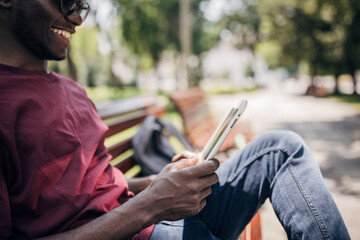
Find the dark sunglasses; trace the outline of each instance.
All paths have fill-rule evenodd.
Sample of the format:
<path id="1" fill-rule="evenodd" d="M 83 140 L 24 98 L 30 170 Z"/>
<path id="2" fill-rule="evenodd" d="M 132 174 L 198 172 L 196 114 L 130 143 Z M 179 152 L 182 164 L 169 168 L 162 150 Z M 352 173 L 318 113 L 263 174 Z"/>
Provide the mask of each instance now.
<path id="1" fill-rule="evenodd" d="M 72 14 L 73 14 L 76 10 L 84 22 L 89 12 L 90 8 L 89 4 L 86 1 L 82 0 L 61 0 L 61 8 L 63 13 L 68 16 Z"/>

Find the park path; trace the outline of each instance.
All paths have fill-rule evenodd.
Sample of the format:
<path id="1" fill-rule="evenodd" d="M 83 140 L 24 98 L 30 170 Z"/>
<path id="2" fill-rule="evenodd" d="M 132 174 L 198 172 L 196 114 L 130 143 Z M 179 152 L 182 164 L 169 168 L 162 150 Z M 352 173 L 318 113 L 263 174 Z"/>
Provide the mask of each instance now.
<path id="1" fill-rule="evenodd" d="M 352 239 L 360 239 L 360 193 L 360 110 L 352 105 L 325 98 L 317 98 L 289 93 L 273 88 L 254 92 L 228 95 L 213 95 L 208 98 L 213 113 L 221 116 L 227 108 L 236 99 L 246 98 L 249 102 L 248 107 L 244 114 L 242 119 L 251 121 L 255 137 L 268 130 L 277 129 L 287 129 L 295 131 L 305 139 L 321 169 L 326 184 L 330 190 L 344 218 Z M 279 240 L 287 238 L 275 215 L 268 200 L 262 210 L 262 227 L 264 240 Z"/>

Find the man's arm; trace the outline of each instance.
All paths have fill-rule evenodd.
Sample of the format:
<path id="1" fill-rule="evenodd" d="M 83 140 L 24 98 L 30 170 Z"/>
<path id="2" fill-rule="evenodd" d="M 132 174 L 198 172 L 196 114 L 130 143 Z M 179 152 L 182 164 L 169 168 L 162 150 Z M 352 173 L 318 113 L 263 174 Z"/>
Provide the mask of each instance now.
<path id="1" fill-rule="evenodd" d="M 70 231 L 45 238 L 48 239 L 126 239 L 147 227 L 162 220 L 177 220 L 197 214 L 202 210 L 206 203 L 205 198 L 211 194 L 211 185 L 215 184 L 218 179 L 215 171 L 219 166 L 219 162 L 215 160 L 208 161 L 199 165 L 195 165 L 198 159 L 184 159 L 166 166 L 163 170 L 146 189 L 124 204 L 104 215 L 76 229 Z"/>
<path id="2" fill-rule="evenodd" d="M 137 194 L 144 190 L 145 189 L 152 183 L 156 176 L 157 175 L 149 175 L 151 176 L 142 177 L 127 179 L 128 187 L 129 185 L 129 190 L 135 194 Z"/>

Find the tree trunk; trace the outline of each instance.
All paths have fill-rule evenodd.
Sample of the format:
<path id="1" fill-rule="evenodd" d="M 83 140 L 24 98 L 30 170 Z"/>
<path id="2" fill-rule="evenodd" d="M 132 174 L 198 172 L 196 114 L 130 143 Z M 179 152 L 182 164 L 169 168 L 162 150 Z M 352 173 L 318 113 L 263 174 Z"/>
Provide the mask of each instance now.
<path id="1" fill-rule="evenodd" d="M 356 92 L 357 88 L 357 84 L 356 73 L 354 70 L 351 75 L 351 76 L 353 80 L 354 90 L 353 95 L 358 95 L 357 90 Z"/>
<path id="2" fill-rule="evenodd" d="M 117 88 L 122 89 L 124 88 L 124 85 L 121 79 L 116 75 L 115 75 L 112 64 L 115 60 L 115 53 L 112 49 L 109 55 L 109 62 L 110 60 L 109 69 L 109 77 L 110 85 Z M 111 42 L 110 39 L 109 41 Z M 107 33 L 106 35 L 108 35 Z"/>
<path id="3" fill-rule="evenodd" d="M 117 88 L 122 89 L 124 88 L 124 84 L 121 79 L 117 76 L 115 74 L 113 70 L 112 63 L 114 62 L 116 55 L 114 49 L 113 40 L 112 42 L 111 36 L 108 32 L 102 29 L 99 23 L 99 22 L 96 21 L 96 26 L 100 32 L 102 32 L 105 36 L 108 41 L 109 45 L 110 43 L 111 49 L 109 55 L 109 59 L 110 63 L 108 75 L 109 76 L 108 83 L 109 85 Z M 96 9 L 94 15 L 96 16 Z"/>
<path id="4" fill-rule="evenodd" d="M 335 76 L 335 84 L 334 93 L 332 94 L 336 95 L 340 95 L 339 86 L 339 76 L 337 73 Z"/>
<path id="5" fill-rule="evenodd" d="M 188 60 L 192 53 L 192 11 L 191 0 L 181 0 L 180 2 L 179 25 L 179 31 L 180 41 L 182 56 L 180 61 L 183 61 L 180 65 L 181 68 L 180 71 L 184 71 L 184 74 L 189 86 L 193 85 L 191 77 L 191 69 L 190 69 L 188 64 Z"/>

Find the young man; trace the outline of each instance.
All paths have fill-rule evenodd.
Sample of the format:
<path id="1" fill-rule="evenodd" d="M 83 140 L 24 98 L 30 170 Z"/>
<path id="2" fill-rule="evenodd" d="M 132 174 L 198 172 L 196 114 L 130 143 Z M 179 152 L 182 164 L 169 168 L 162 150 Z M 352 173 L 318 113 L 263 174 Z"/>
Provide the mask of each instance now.
<path id="1" fill-rule="evenodd" d="M 0 239 L 26 239 L 44 237 L 53 239 L 235 239 L 266 199 L 270 197 L 276 212 L 290 239 L 350 239 L 338 209 L 323 182 L 320 172 L 303 141 L 296 134 L 285 131 L 270 132 L 251 142 L 246 149 L 240 152 L 219 167 L 218 161 L 213 160 L 198 164 L 195 156 L 185 152 L 177 156 L 158 176 L 126 181 L 122 173 L 109 165 L 110 158 L 103 144 L 106 128 L 97 115 L 95 108 L 82 89 L 71 80 L 48 70 L 46 61 L 65 59 L 70 41 L 70 35 L 75 33 L 75 28 L 82 24 L 89 10 L 87 3 L 80 0 L 0 0 Z"/>

